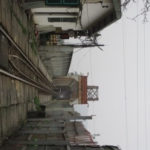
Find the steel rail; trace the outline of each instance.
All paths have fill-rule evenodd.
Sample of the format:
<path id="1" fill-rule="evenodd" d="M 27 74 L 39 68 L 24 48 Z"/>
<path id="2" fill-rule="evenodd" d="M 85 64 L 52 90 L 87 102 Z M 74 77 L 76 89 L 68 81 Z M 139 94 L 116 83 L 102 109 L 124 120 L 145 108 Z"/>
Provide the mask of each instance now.
<path id="1" fill-rule="evenodd" d="M 17 70 L 17 66 L 10 60 L 9 60 L 12 65 L 17 71 L 17 72 L 23 76 L 27 79 L 29 80 L 25 80 L 31 82 L 36 85 L 43 88 L 44 89 L 48 90 L 46 91 L 51 91 L 51 94 L 55 95 L 57 93 L 55 92 L 51 89 L 49 88 L 51 87 L 46 87 L 40 83 L 37 83 L 37 82 L 33 80 L 28 77 L 26 76 L 28 75 L 26 75 L 21 71 L 18 69 Z"/>
<path id="2" fill-rule="evenodd" d="M 38 83 L 34 83 L 26 80 L 22 78 L 9 73 L 10 72 L 3 71 L 5 70 L 0 69 L 0 73 L 4 73 L 3 74 L 5 73 L 5 75 L 9 75 L 9 77 L 15 78 L 15 79 L 23 82 L 39 89 L 46 92 L 47 93 L 55 95 L 57 93 L 52 90 L 54 89 L 48 89 L 54 87 L 54 86 L 46 77 L 37 67 L 36 69 L 36 67 L 27 57 L 21 49 L 13 40 L 1 25 L 0 23 L 0 30 L 2 33 L 10 42 L 19 52 L 23 57 L 31 66 L 37 73 L 37 74 L 41 76 L 41 77 L 45 82 L 50 83 L 50 84 L 49 88 L 45 88 L 44 86 L 44 88 L 38 85 Z"/>
<path id="3" fill-rule="evenodd" d="M 26 80 L 22 78 L 12 74 L 8 72 L 1 69 L 0 70 L 0 74 L 2 74 L 6 76 L 10 77 L 16 80 L 20 81 L 29 85 L 37 88 L 41 90 L 46 92 L 47 93 L 52 94 L 50 90 L 43 88 L 37 85 Z"/>
<path id="4" fill-rule="evenodd" d="M 19 56 L 15 55 L 11 55 L 13 54 L 9 55 L 10 60 L 12 58 L 13 58 L 17 59 L 22 62 L 29 68 L 30 68 L 31 71 L 34 71 L 34 69 L 27 63 L 21 58 Z"/>
<path id="5" fill-rule="evenodd" d="M 21 58 L 19 56 L 15 55 L 9 55 L 9 58 L 11 62 L 11 58 L 15 58 L 22 62 L 33 72 L 34 70 L 30 65 Z M 40 77 L 38 78 L 42 81 L 43 80 L 42 77 Z M 47 81 L 45 84 L 50 88 L 52 87 L 48 86 Z M 34 72 L 34 74 L 35 74 L 35 73 Z"/>
<path id="6" fill-rule="evenodd" d="M 43 87 L 45 86 L 38 83 L 37 82 L 26 75 L 21 71 L 20 71 L 14 63 L 10 60 L 9 60 L 11 64 L 18 73 L 23 76 L 27 79 L 28 79 L 28 81 L 33 83 L 44 88 L 48 88 L 47 87 Z M 50 90 L 51 90 L 51 89 L 50 88 Z"/>
<path id="7" fill-rule="evenodd" d="M 47 80 L 50 84 L 50 85 L 54 86 L 52 84 L 47 78 L 41 71 L 42 70 L 37 69 L 35 65 L 28 59 L 30 58 L 27 58 L 27 57 L 21 49 L 14 41 L 5 30 L 0 23 L 0 30 L 11 43 L 12 45 L 13 43 L 13 45 L 20 53 L 25 59 L 34 69 L 35 71 L 43 77 L 45 81 Z"/>

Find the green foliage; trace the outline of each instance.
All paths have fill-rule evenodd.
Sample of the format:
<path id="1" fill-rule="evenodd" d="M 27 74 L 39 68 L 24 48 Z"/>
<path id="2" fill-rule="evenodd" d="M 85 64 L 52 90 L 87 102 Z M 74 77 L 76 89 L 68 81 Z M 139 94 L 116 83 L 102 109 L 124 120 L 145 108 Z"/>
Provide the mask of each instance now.
<path id="1" fill-rule="evenodd" d="M 38 48 L 36 40 L 34 35 L 32 35 L 32 41 L 30 45 L 31 45 L 31 48 L 36 55 L 37 53 L 37 46 Z"/>
<path id="2" fill-rule="evenodd" d="M 10 10 L 11 8 L 11 11 L 17 22 L 20 26 L 22 30 L 22 32 L 26 35 L 28 32 L 26 28 L 24 26 L 21 21 L 12 8 L 11 6 Z"/>
<path id="3" fill-rule="evenodd" d="M 38 111 L 42 111 L 40 105 L 40 101 L 38 97 L 36 95 L 34 98 L 34 103 L 36 107 L 37 112 Z"/>
<path id="4" fill-rule="evenodd" d="M 16 19 L 21 28 L 23 33 L 26 35 L 27 33 L 27 29 L 25 28 L 20 20 L 16 14 L 14 14 L 14 16 Z"/>
<path id="5" fill-rule="evenodd" d="M 21 28 L 24 35 L 25 33 L 25 35 L 29 34 L 29 31 L 26 29 L 17 15 L 14 11 L 12 7 L 10 7 L 11 11 L 17 22 Z M 37 49 L 38 45 L 37 47 L 37 42 L 34 34 L 32 34 L 31 39 L 32 37 L 32 41 L 30 45 L 31 45 L 31 48 L 35 55 L 36 53 L 37 55 Z M 30 23 L 30 25 L 31 25 L 31 24 Z"/>

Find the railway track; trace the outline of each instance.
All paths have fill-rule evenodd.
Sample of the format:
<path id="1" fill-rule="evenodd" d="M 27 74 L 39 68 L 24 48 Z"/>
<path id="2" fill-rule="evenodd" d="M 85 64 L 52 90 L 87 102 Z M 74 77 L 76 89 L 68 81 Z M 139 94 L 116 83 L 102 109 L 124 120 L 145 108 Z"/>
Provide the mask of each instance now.
<path id="1" fill-rule="evenodd" d="M 20 81 L 29 85 L 37 88 L 43 92 L 47 93 L 48 94 L 56 95 L 57 94 L 54 90 L 55 87 L 54 86 L 51 80 L 51 83 L 47 78 L 37 66 L 35 66 L 29 58 L 25 55 L 23 51 L 16 43 L 6 31 L 0 24 L 0 32 L 9 42 L 8 41 L 10 48 L 8 55 L 9 64 L 9 68 L 7 71 L 2 69 L 0 69 L 0 73 L 5 75 L 9 77 Z"/>

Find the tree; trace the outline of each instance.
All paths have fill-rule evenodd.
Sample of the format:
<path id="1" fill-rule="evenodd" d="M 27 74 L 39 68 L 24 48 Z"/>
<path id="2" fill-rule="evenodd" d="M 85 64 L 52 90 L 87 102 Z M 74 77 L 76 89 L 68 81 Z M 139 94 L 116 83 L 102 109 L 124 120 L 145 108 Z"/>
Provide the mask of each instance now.
<path id="1" fill-rule="evenodd" d="M 147 15 L 150 10 L 150 0 L 142 0 L 143 2 L 143 6 L 139 13 L 132 19 L 135 19 L 140 16 L 143 15 L 144 17 L 144 21 L 147 21 Z M 123 1 L 122 5 L 123 9 L 127 9 L 128 5 L 131 3 L 138 3 L 139 0 L 123 0 Z"/>

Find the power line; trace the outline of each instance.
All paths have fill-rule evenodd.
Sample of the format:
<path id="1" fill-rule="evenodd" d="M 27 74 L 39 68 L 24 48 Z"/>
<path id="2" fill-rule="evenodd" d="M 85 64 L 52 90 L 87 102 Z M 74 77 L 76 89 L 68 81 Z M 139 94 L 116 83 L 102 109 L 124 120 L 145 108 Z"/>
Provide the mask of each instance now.
<path id="1" fill-rule="evenodd" d="M 93 82 L 93 75 L 92 62 L 92 53 L 90 48 L 89 55 L 89 60 L 90 66 L 91 78 L 92 84 Z"/>
<path id="2" fill-rule="evenodd" d="M 83 54 L 78 61 L 76 66 L 77 66 L 78 69 L 80 63 L 84 60 L 83 58 L 88 54 L 89 50 L 90 49 L 85 49 L 87 50 L 85 54 L 84 52 L 84 56 Z"/>
<path id="3" fill-rule="evenodd" d="M 95 119 L 94 117 L 92 121 L 93 123 L 93 129 L 94 135 L 96 133 L 95 130 Z M 94 108 L 94 100 L 92 104 L 93 105 L 92 107 L 93 111 L 92 109 L 92 115 L 95 115 Z"/>
<path id="4" fill-rule="evenodd" d="M 84 50 L 84 48 L 81 48 L 77 49 L 77 50 L 73 52 L 75 54 L 83 50 Z"/>
<path id="5" fill-rule="evenodd" d="M 139 46 L 138 48 L 139 40 L 139 20 L 137 17 L 137 28 L 136 26 L 137 32 L 136 44 L 137 48 L 137 150 L 139 150 Z M 139 8 L 138 4 L 138 0 L 137 1 L 136 5 L 137 4 L 136 6 L 137 8 L 137 15 L 138 13 Z"/>
<path id="6" fill-rule="evenodd" d="M 148 137 L 147 133 L 148 133 L 147 118 L 147 106 L 146 91 L 146 53 L 145 42 L 146 44 L 145 35 L 145 22 L 143 26 L 143 30 L 144 36 L 143 34 L 144 38 L 144 44 L 143 42 L 144 46 L 143 48 L 144 50 L 144 107 L 145 113 L 144 111 L 145 115 L 145 150 L 148 150 Z"/>
<path id="7" fill-rule="evenodd" d="M 127 108 L 127 84 L 126 86 L 127 81 L 125 80 L 127 80 L 126 75 L 126 55 L 125 50 L 126 52 L 125 45 L 125 26 L 124 19 L 121 20 L 123 20 L 122 23 L 122 32 L 123 46 L 123 54 L 122 52 L 123 56 L 123 70 L 124 84 L 124 103 L 125 107 L 124 105 L 125 117 L 125 129 L 126 133 L 125 131 L 126 146 L 126 150 L 128 150 L 128 144 L 129 146 L 128 141 L 129 143 L 128 136 L 128 116 L 127 111 L 128 113 Z"/>
<path id="8" fill-rule="evenodd" d="M 89 63 L 90 67 L 89 65 L 90 69 L 90 71 L 91 81 L 93 85 L 93 75 L 92 62 L 92 53 L 90 48 L 89 55 Z M 95 135 L 95 119 L 93 118 L 92 122 L 93 120 L 93 131 Z M 92 107 L 93 111 L 92 109 L 93 116 L 95 114 L 94 109 L 94 100 L 92 103 Z"/>

